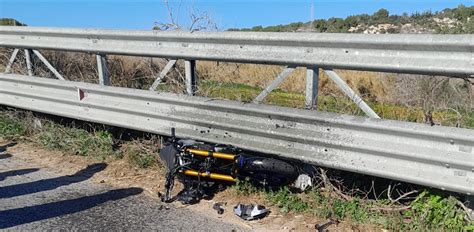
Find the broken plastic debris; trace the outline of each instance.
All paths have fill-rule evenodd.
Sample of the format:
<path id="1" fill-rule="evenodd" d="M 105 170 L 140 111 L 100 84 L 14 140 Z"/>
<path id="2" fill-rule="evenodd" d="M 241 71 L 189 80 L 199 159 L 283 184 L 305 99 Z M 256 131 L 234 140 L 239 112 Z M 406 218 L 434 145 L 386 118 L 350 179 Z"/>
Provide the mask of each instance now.
<path id="1" fill-rule="evenodd" d="M 265 217 L 268 213 L 270 211 L 263 206 L 261 205 L 247 204 L 249 205 L 239 204 L 238 205 L 234 207 L 234 213 L 241 218 L 245 220 L 250 220 L 259 219 Z"/>
<path id="2" fill-rule="evenodd" d="M 301 191 L 305 191 L 307 188 L 312 186 L 312 181 L 311 177 L 305 174 L 300 174 L 294 183 L 294 187 L 300 189 Z"/>
<path id="3" fill-rule="evenodd" d="M 224 208 L 221 206 L 225 203 L 218 202 L 220 203 L 216 203 L 213 205 L 213 209 L 216 210 L 219 215 L 223 214 L 224 212 Z"/>
<path id="4" fill-rule="evenodd" d="M 324 223 L 320 223 L 315 225 L 315 230 L 316 228 L 317 232 L 322 232 L 327 231 L 327 227 L 331 226 L 330 225 L 336 224 L 338 223 L 337 219 L 336 221 L 332 220 L 328 220 L 328 221 Z"/>

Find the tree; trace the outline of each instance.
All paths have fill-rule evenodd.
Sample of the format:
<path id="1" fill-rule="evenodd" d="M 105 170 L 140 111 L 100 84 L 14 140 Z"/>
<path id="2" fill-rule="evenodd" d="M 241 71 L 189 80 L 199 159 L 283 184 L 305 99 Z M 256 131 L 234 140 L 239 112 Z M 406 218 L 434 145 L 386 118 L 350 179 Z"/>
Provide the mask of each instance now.
<path id="1" fill-rule="evenodd" d="M 251 30 L 254 31 L 262 31 L 263 29 L 263 27 L 261 26 L 254 26 L 254 28 L 253 26 Z"/>
<path id="2" fill-rule="evenodd" d="M 10 18 L 0 18 L 0 26 L 26 26 L 26 24 L 21 23 L 18 21 L 14 19 Z"/>
<path id="3" fill-rule="evenodd" d="M 372 19 L 376 22 L 375 23 L 388 23 L 389 11 L 383 8 L 379 10 L 372 15 Z"/>
<path id="4" fill-rule="evenodd" d="M 346 26 L 347 25 L 349 27 L 356 27 L 359 23 L 359 17 L 355 16 L 350 16 L 345 19 Z"/>
<path id="5" fill-rule="evenodd" d="M 333 32 L 331 33 L 340 32 L 346 32 L 348 29 L 345 24 L 345 21 L 341 18 L 331 18 L 327 20 L 328 28 L 327 27 L 327 32 Z"/>
<path id="6" fill-rule="evenodd" d="M 360 33 L 370 26 L 385 23 L 395 24 L 397 28 L 386 29 L 387 33 L 398 33 L 402 32 L 401 28 L 406 24 L 412 24 L 408 28 L 422 28 L 429 32 L 446 33 L 474 33 L 474 6 L 468 6 L 460 5 L 454 9 L 447 8 L 441 11 L 430 11 L 416 12 L 412 14 L 404 13 L 400 15 L 390 15 L 388 10 L 382 8 L 370 15 L 366 14 L 351 15 L 344 19 L 339 18 L 319 19 L 308 22 L 299 22 L 282 25 L 269 26 L 265 27 L 243 28 L 239 31 L 261 31 L 284 32 L 302 31 L 312 25 L 311 31 L 318 32 L 341 32 L 346 33 L 351 27 L 359 29 L 354 32 Z M 453 25 L 440 25 L 444 23 L 436 23 L 435 18 L 441 19 L 446 18 L 459 20 Z M 239 30 L 234 28 L 228 30 Z"/>
<path id="7" fill-rule="evenodd" d="M 472 16 L 474 13 L 474 8 L 470 8 L 465 6 L 461 4 L 461 5 L 457 6 L 459 7 L 455 10 L 455 17 L 459 20 L 463 22 L 466 22 L 468 18 Z"/>

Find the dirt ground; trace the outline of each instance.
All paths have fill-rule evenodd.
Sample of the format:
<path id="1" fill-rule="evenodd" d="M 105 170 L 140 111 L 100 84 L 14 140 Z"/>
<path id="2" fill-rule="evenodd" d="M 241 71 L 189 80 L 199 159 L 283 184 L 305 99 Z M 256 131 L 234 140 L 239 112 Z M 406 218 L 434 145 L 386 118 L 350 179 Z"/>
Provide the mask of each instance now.
<path id="1" fill-rule="evenodd" d="M 230 190 L 226 190 L 216 194 L 212 200 L 201 200 L 200 203 L 192 205 L 183 205 L 178 202 L 171 203 L 178 207 L 184 207 L 216 219 L 248 228 L 255 231 L 315 231 L 316 224 L 328 222 L 328 220 L 306 215 L 282 214 L 278 208 L 270 207 L 271 213 L 263 219 L 252 221 L 245 221 L 241 219 L 233 214 L 233 207 L 239 203 L 255 203 L 265 205 L 265 200 L 260 196 L 255 195 L 243 197 Z M 146 194 L 156 201 L 160 201 L 159 195 L 164 191 L 164 178 L 165 172 L 158 167 L 143 169 L 136 168 L 129 164 L 126 159 L 105 160 L 108 165 L 106 169 L 96 174 L 92 177 L 92 181 L 96 183 L 106 183 L 110 185 L 123 188 L 136 187 L 142 188 Z M 60 152 L 47 150 L 28 144 L 20 143 L 8 148 L 8 152 L 19 158 L 34 164 L 37 166 L 62 175 L 70 175 L 82 169 L 89 164 L 100 162 L 96 159 L 86 157 L 66 155 Z M 368 225 L 354 227 L 347 223 L 343 222 L 326 228 L 330 231 L 379 231 Z M 219 215 L 212 207 L 215 202 L 223 202 L 225 211 L 223 215 Z M 6 144 L 6 141 L 0 141 L 0 146 Z M 179 190 L 179 184 L 175 189 L 175 195 Z"/>

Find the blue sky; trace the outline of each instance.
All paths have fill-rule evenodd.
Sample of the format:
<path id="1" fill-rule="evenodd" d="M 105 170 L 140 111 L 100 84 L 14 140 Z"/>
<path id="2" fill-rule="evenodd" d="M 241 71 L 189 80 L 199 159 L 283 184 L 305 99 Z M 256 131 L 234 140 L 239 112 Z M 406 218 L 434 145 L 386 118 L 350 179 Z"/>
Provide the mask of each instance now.
<path id="1" fill-rule="evenodd" d="M 259 25 L 266 26 L 301 21 L 309 21 L 310 15 L 311 3 L 314 3 L 314 18 L 345 17 L 349 15 L 364 13 L 371 14 L 380 8 L 386 8 L 393 14 L 406 12 L 411 13 L 416 11 L 421 12 L 427 10 L 435 11 L 455 7 L 460 4 L 473 6 L 474 0 L 169 0 L 171 6 L 180 23 L 186 25 L 189 21 L 189 12 L 193 10 L 198 11 L 208 11 L 220 29 L 248 27 Z M 0 0 L 0 18 L 5 17 L 13 18 L 32 26 L 67 27 L 116 28 L 131 29 L 151 29 L 155 22 L 168 22 L 168 14 L 163 0 Z"/>

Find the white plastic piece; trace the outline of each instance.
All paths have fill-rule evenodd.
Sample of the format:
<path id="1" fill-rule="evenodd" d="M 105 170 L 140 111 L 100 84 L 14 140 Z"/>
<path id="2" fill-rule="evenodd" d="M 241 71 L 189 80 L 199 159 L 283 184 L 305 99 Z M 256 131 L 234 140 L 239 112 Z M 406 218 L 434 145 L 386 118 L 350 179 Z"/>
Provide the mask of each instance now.
<path id="1" fill-rule="evenodd" d="M 294 188 L 295 187 L 301 190 L 301 191 L 305 191 L 307 188 L 313 186 L 311 177 L 305 174 L 300 174 L 302 175 L 299 175 L 294 184 Z"/>

